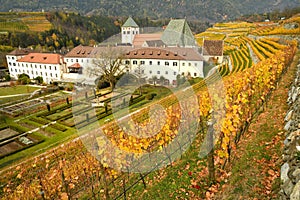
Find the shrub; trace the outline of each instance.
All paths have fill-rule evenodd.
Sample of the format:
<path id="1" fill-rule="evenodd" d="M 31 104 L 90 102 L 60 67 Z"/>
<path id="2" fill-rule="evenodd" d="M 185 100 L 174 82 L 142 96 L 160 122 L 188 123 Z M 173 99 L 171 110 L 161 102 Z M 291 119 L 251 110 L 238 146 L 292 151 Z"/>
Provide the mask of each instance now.
<path id="1" fill-rule="evenodd" d="M 18 77 L 18 83 L 21 84 L 25 84 L 25 85 L 30 83 L 31 81 L 28 75 L 23 73 L 24 74 L 20 74 Z"/>
<path id="2" fill-rule="evenodd" d="M 38 84 L 42 84 L 43 82 L 43 77 L 39 76 L 34 79 L 35 80 L 36 80 Z"/>
<path id="3" fill-rule="evenodd" d="M 6 82 L 7 81 L 10 81 L 11 79 L 10 75 L 6 74 L 4 78 Z"/>
<path id="4" fill-rule="evenodd" d="M 53 128 L 62 132 L 66 131 L 67 129 L 67 128 L 61 125 L 56 123 L 57 124 L 51 124 L 49 127 Z"/>
<path id="5" fill-rule="evenodd" d="M 146 97 L 147 100 L 151 100 L 158 94 L 154 93 L 149 93 L 151 94 L 147 94 Z"/>
<path id="6" fill-rule="evenodd" d="M 42 118 L 32 117 L 31 116 L 30 120 L 40 124 L 45 125 L 49 123 L 49 121 L 45 119 Z"/>

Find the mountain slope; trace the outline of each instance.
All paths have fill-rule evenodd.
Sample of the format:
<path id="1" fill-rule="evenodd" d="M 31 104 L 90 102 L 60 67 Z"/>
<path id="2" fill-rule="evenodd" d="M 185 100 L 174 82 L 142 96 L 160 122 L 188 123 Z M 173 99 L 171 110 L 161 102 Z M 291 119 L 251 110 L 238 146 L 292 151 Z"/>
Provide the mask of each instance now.
<path id="1" fill-rule="evenodd" d="M 186 17 L 189 19 L 199 19 L 211 21 L 218 21 L 224 19 L 231 19 L 244 14 L 269 12 L 276 9 L 281 10 L 285 8 L 291 8 L 300 6 L 299 0 L 270 0 L 266 1 L 256 0 L 154 0 L 150 1 L 146 0 L 80 0 L 63 0 L 65 1 L 57 0 L 48 1 L 36 0 L 14 0 L 13 4 L 10 0 L 0 0 L 1 8 L 0 6 L 0 11 L 7 11 L 11 10 L 16 11 L 39 11 L 43 10 L 47 11 L 52 10 L 56 10 L 75 11 L 84 14 L 97 14 L 113 16 L 130 16 L 160 18 L 181 18 Z"/>

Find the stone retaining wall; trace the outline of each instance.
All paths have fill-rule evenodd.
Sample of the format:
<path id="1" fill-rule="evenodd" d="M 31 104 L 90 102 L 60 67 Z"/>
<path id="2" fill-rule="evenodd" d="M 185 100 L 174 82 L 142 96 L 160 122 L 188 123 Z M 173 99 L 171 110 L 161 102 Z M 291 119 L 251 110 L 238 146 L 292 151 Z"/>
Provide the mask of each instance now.
<path id="1" fill-rule="evenodd" d="M 287 113 L 285 120 L 286 121 L 285 128 L 287 132 L 287 136 L 284 142 L 284 146 L 283 159 L 284 163 L 281 168 L 281 188 L 280 195 L 282 200 L 289 200 L 287 199 L 296 200 L 300 200 L 300 59 L 297 66 L 297 71 L 296 75 L 295 80 L 292 85 L 290 90 L 287 102 L 290 107 L 289 111 Z"/>

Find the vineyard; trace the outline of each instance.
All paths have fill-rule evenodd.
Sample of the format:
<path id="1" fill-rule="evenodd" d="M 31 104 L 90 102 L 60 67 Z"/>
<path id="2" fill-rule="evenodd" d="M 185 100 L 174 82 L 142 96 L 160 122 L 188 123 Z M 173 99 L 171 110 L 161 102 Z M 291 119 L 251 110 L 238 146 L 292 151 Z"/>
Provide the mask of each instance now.
<path id="1" fill-rule="evenodd" d="M 11 32 L 23 32 L 27 31 L 40 32 L 45 31 L 51 29 L 52 25 L 51 24 L 46 18 L 45 13 L 1 13 L 0 16 L 0 32 L 6 32 L 4 31 Z"/>
<path id="2" fill-rule="evenodd" d="M 297 15 L 289 19 L 282 21 L 281 21 L 280 25 L 274 24 L 273 23 L 265 25 L 265 24 L 258 25 L 259 27 L 255 30 L 252 31 L 251 34 L 260 36 L 279 35 L 299 35 L 300 31 L 299 22 L 300 24 L 300 19 L 299 15 Z"/>
<path id="3" fill-rule="evenodd" d="M 10 148 L 17 151 L 37 145 L 46 139 L 55 140 L 70 134 L 76 128 L 80 137 L 61 145 L 43 154 L 1 171 L 0 186 L 0 199 L 151 199 L 155 198 L 164 199 L 212 199 L 215 192 L 222 187 L 230 173 L 223 170 L 231 161 L 232 155 L 255 115 L 261 110 L 292 61 L 297 50 L 297 42 L 293 40 L 286 40 L 279 37 L 266 37 L 273 34 L 294 34 L 298 29 L 285 29 L 285 24 L 299 22 L 298 16 L 278 25 L 271 24 L 233 23 L 219 23 L 205 32 L 195 36 L 200 46 L 204 39 L 224 40 L 224 62 L 217 67 L 219 74 L 215 73 L 196 84 L 174 90 L 172 94 L 136 110 L 134 106 L 130 107 L 129 114 L 125 116 L 122 110 L 105 121 L 106 117 L 113 113 L 114 106 L 122 109 L 127 105 L 133 105 L 137 102 L 145 100 L 146 97 L 138 94 L 116 93 L 113 98 L 110 92 L 98 94 L 89 88 L 78 90 L 73 96 L 59 95 L 39 100 L 34 100 L 2 108 L 13 116 L 31 115 L 18 121 L 19 126 L 0 126 L 1 135 L 0 143 L 7 139 L 11 141 L 0 152 L 11 153 Z M 23 18 L 19 25 L 1 25 L 5 27 L 17 27 L 21 30 L 28 28 L 36 32 L 45 25 L 41 16 Z M 90 103 L 98 99 L 107 106 L 99 108 L 92 108 Z M 41 19 L 41 26 L 30 26 L 31 20 Z M 209 160 L 212 156 L 214 163 L 215 173 L 213 176 Z M 30 130 L 36 130 L 36 132 L 25 134 Z M 6 164 L 14 161 L 5 159 Z M 13 138 L 22 135 L 18 140 Z"/>
<path id="4" fill-rule="evenodd" d="M 290 64 L 296 51 L 296 43 L 287 41 L 285 46 L 277 40 L 268 39 L 254 40 L 250 38 L 241 37 L 238 41 L 228 41 L 228 44 L 240 49 L 238 53 L 232 52 L 232 63 L 239 64 L 239 68 L 233 67 L 234 73 L 223 78 L 224 90 L 219 89 L 220 80 L 217 76 L 213 75 L 193 86 L 194 97 L 189 89 L 180 91 L 157 102 L 164 109 L 164 113 L 156 111 L 149 115 L 149 106 L 127 117 L 133 120 L 124 118 L 125 122 L 130 122 L 127 126 L 118 121 L 113 121 L 98 129 L 92 124 L 93 130 L 87 126 L 77 128 L 84 133 L 91 130 L 89 135 L 82 134 L 82 138 L 63 145 L 44 155 L 18 165 L 5 172 L 5 176 L 1 176 L 1 196 L 6 199 L 34 198 L 49 199 L 73 199 L 77 198 L 92 199 L 116 199 L 122 197 L 135 199 L 135 196 L 140 198 L 148 194 L 130 188 L 140 186 L 147 188 L 152 179 L 163 179 L 168 173 L 172 173 L 172 167 L 180 166 L 180 161 L 175 161 L 178 155 L 184 155 L 185 150 L 192 144 L 193 152 L 199 152 L 200 148 L 199 144 L 207 140 L 205 134 L 207 129 L 206 122 L 212 118 L 219 122 L 214 124 L 215 130 L 220 130 L 220 135 L 214 146 L 217 175 L 223 177 L 225 173 L 221 168 L 230 161 L 230 155 L 235 148 L 255 113 L 259 110 L 275 87 L 282 74 Z M 209 185 L 208 170 L 204 160 L 200 161 L 192 164 L 200 177 L 193 179 L 191 188 L 187 188 L 184 193 L 176 190 L 176 197 L 185 198 L 189 194 L 189 198 L 198 197 L 204 198 L 210 196 L 204 191 L 213 191 L 220 187 L 220 183 Z M 77 120 L 89 116 L 89 120 L 98 119 L 94 110 L 78 107 L 78 112 L 75 116 L 75 125 Z M 246 44 L 250 45 L 260 61 L 250 67 L 251 60 L 246 58 L 250 54 Z M 170 162 L 171 166 L 157 172 L 153 172 L 161 167 Z M 158 159 L 150 152 L 159 152 L 163 156 Z M 55 111 L 45 118 L 56 119 Z M 147 163 L 155 163 L 157 164 L 149 169 Z M 223 71 L 228 74 L 228 66 L 225 65 Z M 153 123 L 152 119 L 165 119 L 158 122 Z M 138 137 L 132 134 L 138 128 Z M 215 110 L 213 116 L 209 113 L 211 109 Z M 212 99 L 208 98 L 210 94 L 215 94 Z M 171 152 L 168 147 L 174 145 Z M 164 194 L 158 194 L 162 197 L 167 198 Z M 222 112 L 226 107 L 226 115 Z M 181 102 L 182 97 L 185 97 L 185 101 Z M 220 98 L 226 100 L 223 104 Z M 189 131 L 197 130 L 195 134 Z M 197 101 L 195 105 L 194 95 Z M 187 154 L 193 153 L 187 150 Z M 63 112 L 60 117 L 64 118 Z M 140 137 L 146 135 L 151 137 Z M 185 164 L 183 168 L 188 168 Z"/>
<path id="5" fill-rule="evenodd" d="M 218 70 L 222 77 L 230 74 L 242 71 L 261 61 L 271 57 L 281 50 L 286 47 L 287 44 L 285 40 L 280 37 L 280 35 L 297 35 L 300 33 L 299 28 L 299 22 L 300 24 L 299 16 L 296 16 L 278 23 L 268 22 L 253 23 L 241 22 L 219 23 L 215 24 L 214 26 L 199 34 L 195 35 L 196 40 L 201 47 L 204 40 L 224 40 L 223 52 L 225 60 L 224 62 L 219 64 Z"/>

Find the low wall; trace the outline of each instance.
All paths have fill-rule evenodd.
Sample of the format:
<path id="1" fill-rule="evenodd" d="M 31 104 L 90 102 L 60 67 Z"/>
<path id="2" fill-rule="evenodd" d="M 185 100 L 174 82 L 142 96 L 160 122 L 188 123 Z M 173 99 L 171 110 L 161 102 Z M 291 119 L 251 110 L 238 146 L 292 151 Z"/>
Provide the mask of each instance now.
<path id="1" fill-rule="evenodd" d="M 299 59 L 295 80 L 292 85 L 289 94 L 287 102 L 290 107 L 285 119 L 286 123 L 285 125 L 285 129 L 287 132 L 287 136 L 284 142 L 284 146 L 283 159 L 284 163 L 281 168 L 281 189 L 280 194 L 282 200 L 289 200 L 287 199 L 296 200 L 300 200 L 300 61 Z"/>

